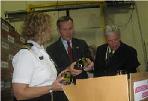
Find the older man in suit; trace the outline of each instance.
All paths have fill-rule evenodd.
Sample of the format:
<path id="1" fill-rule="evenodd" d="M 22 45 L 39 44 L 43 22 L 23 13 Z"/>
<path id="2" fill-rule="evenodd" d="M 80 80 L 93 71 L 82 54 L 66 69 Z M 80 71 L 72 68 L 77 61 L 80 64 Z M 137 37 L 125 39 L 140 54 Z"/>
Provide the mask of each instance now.
<path id="1" fill-rule="evenodd" d="M 106 26 L 105 33 L 105 38 L 107 43 L 100 46 L 97 49 L 96 57 L 94 65 L 94 75 L 95 77 L 106 76 L 112 76 L 117 74 L 121 72 L 122 73 L 133 73 L 137 72 L 136 69 L 140 64 L 139 63 L 137 57 L 137 53 L 135 49 L 133 47 L 129 46 L 121 41 L 120 36 L 120 30 L 117 26 L 113 25 L 111 26 Z"/>
<path id="2" fill-rule="evenodd" d="M 60 38 L 54 43 L 48 47 L 47 48 L 47 52 L 51 57 L 53 59 L 57 66 L 57 69 L 58 73 L 59 73 L 68 67 L 69 65 L 74 64 L 76 63 L 74 62 L 81 58 L 87 58 L 87 62 L 90 64 L 83 70 L 77 70 L 73 68 L 70 69 L 70 71 L 77 79 L 81 79 L 88 78 L 87 71 L 93 70 L 92 69 L 93 65 L 94 65 L 92 61 L 91 62 L 91 57 L 89 49 L 87 43 L 83 40 L 78 39 L 74 38 L 73 37 L 74 26 L 73 25 L 73 19 L 71 17 L 67 16 L 63 16 L 58 19 L 57 24 L 58 31 L 60 35 Z M 55 97 L 54 97 L 56 101 L 66 101 L 68 100 L 64 94 L 63 92 L 56 92 Z"/>

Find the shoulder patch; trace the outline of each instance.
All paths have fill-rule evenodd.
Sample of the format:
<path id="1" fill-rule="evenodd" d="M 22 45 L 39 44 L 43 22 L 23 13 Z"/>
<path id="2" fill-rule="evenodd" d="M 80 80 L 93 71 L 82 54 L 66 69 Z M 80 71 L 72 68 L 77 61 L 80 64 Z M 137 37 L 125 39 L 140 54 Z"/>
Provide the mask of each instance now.
<path id="1" fill-rule="evenodd" d="M 30 50 L 33 45 L 32 43 L 26 43 L 22 45 L 21 49 L 26 49 Z"/>

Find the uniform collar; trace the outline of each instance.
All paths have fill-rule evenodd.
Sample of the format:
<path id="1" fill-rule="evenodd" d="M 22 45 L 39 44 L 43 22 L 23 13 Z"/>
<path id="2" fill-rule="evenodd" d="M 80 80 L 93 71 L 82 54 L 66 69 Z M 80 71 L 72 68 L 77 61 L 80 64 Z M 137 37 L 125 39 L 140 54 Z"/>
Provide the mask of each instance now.
<path id="1" fill-rule="evenodd" d="M 36 56 L 41 60 L 49 59 L 49 55 L 47 54 L 45 49 L 44 49 L 43 45 L 40 45 L 36 42 L 32 40 L 28 40 L 27 43 L 29 43 L 33 44 L 33 45 L 31 49 Z"/>
<path id="2" fill-rule="evenodd" d="M 32 40 L 28 40 L 27 43 L 32 43 L 33 45 L 34 46 L 38 48 L 43 49 L 44 48 L 43 45 L 40 45 L 36 42 Z"/>

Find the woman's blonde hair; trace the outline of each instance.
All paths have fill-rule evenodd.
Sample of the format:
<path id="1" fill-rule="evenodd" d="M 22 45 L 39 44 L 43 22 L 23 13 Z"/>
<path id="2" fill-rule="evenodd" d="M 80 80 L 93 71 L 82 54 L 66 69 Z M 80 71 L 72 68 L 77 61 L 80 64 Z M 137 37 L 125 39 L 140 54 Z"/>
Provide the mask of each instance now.
<path id="1" fill-rule="evenodd" d="M 35 40 L 36 35 L 40 35 L 39 34 L 46 31 L 46 29 L 47 31 L 50 25 L 50 16 L 48 14 L 44 13 L 39 13 L 35 12 L 33 13 L 29 13 L 31 14 L 27 15 L 26 19 L 24 20 L 23 29 L 22 33 L 24 37 L 28 40 L 32 39 L 30 40 Z"/>

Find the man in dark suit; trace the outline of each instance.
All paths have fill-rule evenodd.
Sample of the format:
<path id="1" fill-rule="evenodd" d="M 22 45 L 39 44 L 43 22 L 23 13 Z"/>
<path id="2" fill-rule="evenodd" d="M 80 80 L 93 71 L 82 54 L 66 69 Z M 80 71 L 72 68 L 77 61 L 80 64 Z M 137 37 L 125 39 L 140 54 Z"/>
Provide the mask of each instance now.
<path id="1" fill-rule="evenodd" d="M 105 30 L 105 38 L 107 42 L 107 43 L 100 46 L 97 49 L 96 57 L 94 65 L 94 75 L 95 77 L 106 76 L 112 76 L 117 74 L 120 73 L 124 74 L 125 73 L 133 73 L 137 72 L 136 69 L 140 64 L 139 63 L 137 57 L 137 53 L 135 49 L 130 46 L 127 45 L 120 40 L 120 29 L 116 26 L 107 26 Z"/>
<path id="2" fill-rule="evenodd" d="M 92 68 L 94 65 L 92 61 L 91 62 L 91 57 L 89 49 L 87 43 L 83 40 L 78 39 L 74 38 L 72 38 L 73 34 L 73 29 L 74 31 L 73 24 L 73 19 L 71 17 L 67 16 L 63 16 L 58 19 L 57 24 L 58 31 L 60 35 L 60 38 L 54 43 L 48 47 L 47 48 L 47 52 L 51 57 L 56 64 L 57 65 L 57 69 L 58 73 L 59 73 L 67 68 L 77 79 L 81 79 L 88 78 L 87 71 L 92 70 Z M 70 66 L 70 65 L 74 65 L 78 59 L 83 58 L 81 57 L 87 58 L 87 62 L 89 63 L 87 67 L 86 66 L 84 70 L 79 70 L 75 69 L 74 70 L 74 66 Z M 67 101 L 67 99 L 63 92 L 55 92 L 54 97 L 55 101 Z M 69 66 L 73 68 L 68 68 Z"/>

